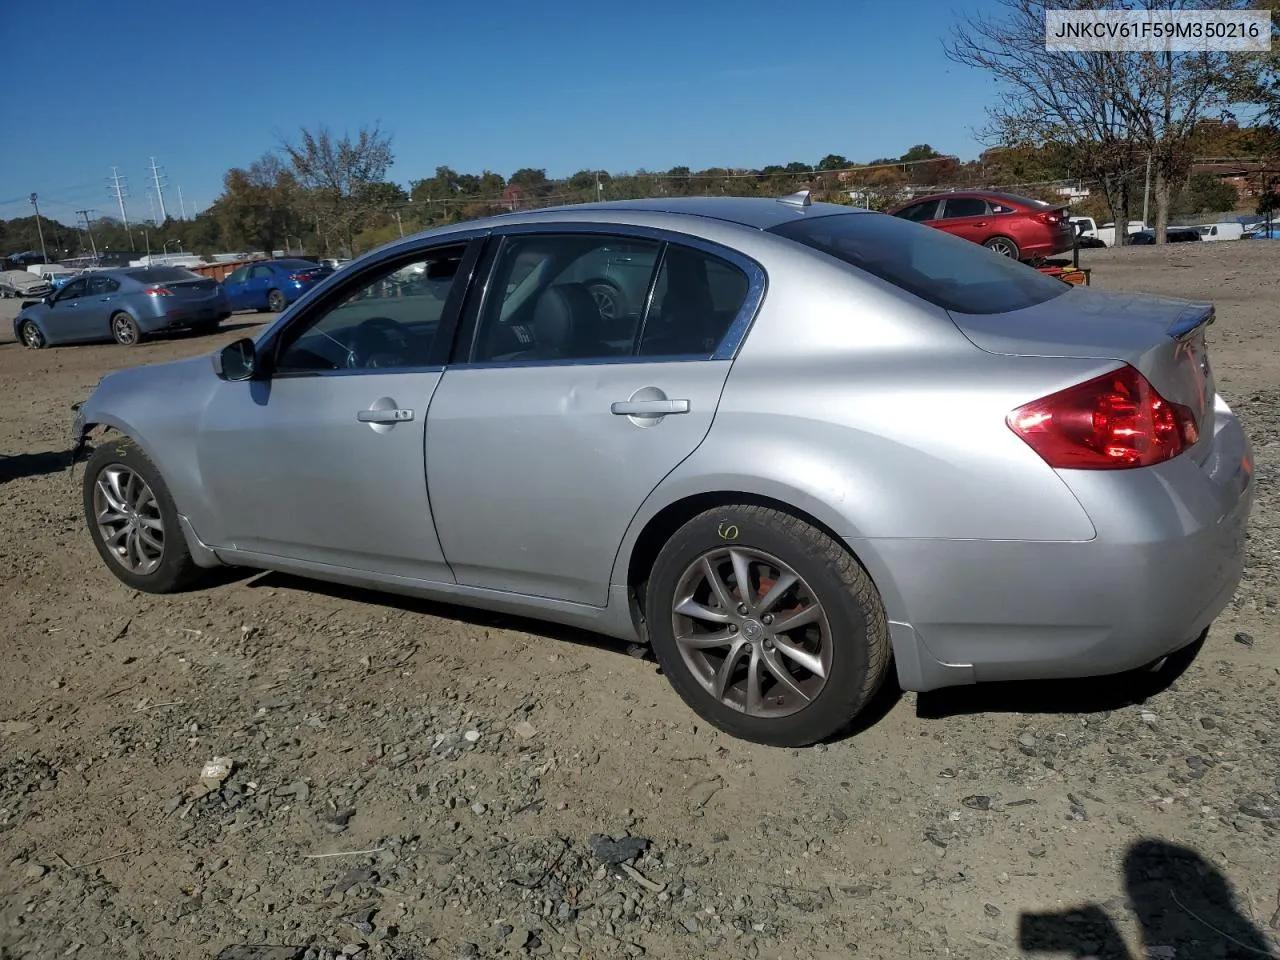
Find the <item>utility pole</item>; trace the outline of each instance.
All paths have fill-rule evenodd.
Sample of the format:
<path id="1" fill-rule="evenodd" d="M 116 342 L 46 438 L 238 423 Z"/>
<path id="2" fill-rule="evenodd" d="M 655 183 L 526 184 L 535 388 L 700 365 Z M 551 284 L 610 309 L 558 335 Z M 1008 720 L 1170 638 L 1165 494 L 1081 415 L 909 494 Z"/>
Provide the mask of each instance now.
<path id="1" fill-rule="evenodd" d="M 185 206 L 183 199 L 182 189 L 179 184 L 177 188 L 180 208 L 181 219 L 185 221 L 187 219 L 186 215 Z"/>
<path id="2" fill-rule="evenodd" d="M 43 262 L 49 262 L 48 260 L 43 233 L 41 219 L 38 204 L 38 194 L 33 191 L 30 195 L 30 201 L 35 211 L 38 234 L 40 239 L 41 251 Z"/>
<path id="3" fill-rule="evenodd" d="M 132 237 L 131 230 L 127 215 L 124 199 L 128 192 L 126 178 L 119 176 L 117 167 L 113 165 L 111 178 L 112 184 L 112 192 L 117 202 L 122 222 L 128 235 L 130 248 L 132 246 Z"/>
<path id="4" fill-rule="evenodd" d="M 159 203 L 161 219 L 161 224 L 167 219 L 167 213 L 165 207 L 163 193 L 162 177 L 160 170 L 155 161 L 155 157 L 150 157 L 151 174 L 155 189 L 156 197 Z"/>
<path id="5" fill-rule="evenodd" d="M 403 238 L 404 234 L 403 226 L 400 212 L 397 210 L 393 212 L 397 221 L 399 232 L 400 237 Z"/>
<path id="6" fill-rule="evenodd" d="M 98 256 L 94 240 L 91 229 L 90 210 L 79 210 L 75 212 L 84 218 L 85 226 L 90 242 L 93 256 L 96 262 Z"/>
<path id="7" fill-rule="evenodd" d="M 1143 224 L 1144 230 L 1148 225 L 1148 215 L 1149 199 L 1151 183 L 1151 173 L 1152 155 L 1148 154 L 1146 165 L 1146 174 L 1143 205 Z M 1127 223 L 1125 227 L 1127 234 Z"/>

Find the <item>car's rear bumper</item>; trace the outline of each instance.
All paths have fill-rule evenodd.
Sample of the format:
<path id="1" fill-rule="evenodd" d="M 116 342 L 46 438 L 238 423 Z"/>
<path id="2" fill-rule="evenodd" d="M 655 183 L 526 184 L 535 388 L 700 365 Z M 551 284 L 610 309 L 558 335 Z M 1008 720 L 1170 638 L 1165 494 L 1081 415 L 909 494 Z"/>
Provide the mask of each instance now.
<path id="1" fill-rule="evenodd" d="M 1252 451 L 1239 421 L 1219 399 L 1212 446 L 1203 464 L 1189 454 L 1155 467 L 1126 471 L 1070 471 L 1062 474 L 1096 526 L 1097 537 L 1081 542 L 910 540 L 849 541 L 882 587 L 891 622 L 900 680 L 906 689 L 923 690 L 970 682 L 1099 676 L 1143 667 L 1193 642 L 1230 601 L 1242 574 L 1245 534 L 1252 501 Z"/>

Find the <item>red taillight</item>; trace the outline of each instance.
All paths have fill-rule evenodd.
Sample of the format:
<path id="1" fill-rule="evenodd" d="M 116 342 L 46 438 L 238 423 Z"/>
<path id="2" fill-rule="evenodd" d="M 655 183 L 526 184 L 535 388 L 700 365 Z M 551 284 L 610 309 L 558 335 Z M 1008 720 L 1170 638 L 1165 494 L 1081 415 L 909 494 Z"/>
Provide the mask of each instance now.
<path id="1" fill-rule="evenodd" d="M 173 292 L 169 288 L 161 286 L 150 287 L 145 290 L 145 293 L 150 296 L 160 297 L 163 296 L 173 296 Z"/>
<path id="2" fill-rule="evenodd" d="M 1061 211 L 1050 211 L 1037 215 L 1036 219 L 1049 224 L 1055 224 L 1061 221 L 1063 218 Z"/>
<path id="3" fill-rule="evenodd" d="M 1054 469 L 1116 469 L 1149 466 L 1174 458 L 1197 441 L 1199 434 L 1194 414 L 1188 407 L 1165 400 L 1144 376 L 1130 365 L 1022 406 L 1008 415 L 1006 423 Z"/>
<path id="4" fill-rule="evenodd" d="M 296 282 L 302 282 L 314 279 L 315 274 L 311 272 L 304 272 L 302 273 L 296 273 L 288 275 L 288 280 Z"/>

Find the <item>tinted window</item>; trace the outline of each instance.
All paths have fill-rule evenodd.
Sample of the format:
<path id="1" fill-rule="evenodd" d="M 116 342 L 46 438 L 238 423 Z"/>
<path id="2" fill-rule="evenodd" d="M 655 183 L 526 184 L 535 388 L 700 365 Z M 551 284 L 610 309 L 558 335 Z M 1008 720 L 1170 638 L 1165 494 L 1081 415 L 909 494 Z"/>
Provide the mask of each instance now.
<path id="1" fill-rule="evenodd" d="M 133 279 L 145 284 L 154 284 L 202 279 L 200 275 L 181 267 L 167 266 L 156 266 L 129 271 L 126 275 Z"/>
<path id="2" fill-rule="evenodd" d="M 268 278 L 274 275 L 270 267 L 259 265 L 253 267 L 250 272 L 250 277 L 254 279 Z"/>
<path id="3" fill-rule="evenodd" d="M 277 357 L 276 371 L 284 374 L 351 368 L 360 369 L 407 368 L 428 366 L 436 332 L 466 248 L 462 245 L 428 251 L 409 263 L 402 260 L 354 279 L 318 304 L 285 332 Z"/>
<path id="4" fill-rule="evenodd" d="M 1022 309 L 1066 293 L 1070 287 L 1025 265 L 996 254 L 976 244 L 939 231 L 880 214 L 839 214 L 791 221 L 774 228 L 774 232 L 846 262 L 942 308 L 962 313 L 987 314 Z"/>
<path id="5" fill-rule="evenodd" d="M 653 306 L 645 322 L 639 353 L 646 356 L 709 356 L 713 354 L 744 305 L 749 290 L 749 278 L 739 267 L 701 251 L 672 244 L 667 248 L 655 288 Z"/>
<path id="6" fill-rule="evenodd" d="M 106 295 L 115 292 L 119 287 L 118 282 L 108 277 L 102 276 L 96 276 L 89 279 L 87 291 L 89 295 Z"/>
<path id="7" fill-rule="evenodd" d="M 935 199 L 911 205 L 899 211 L 894 215 L 900 218 L 915 222 L 921 222 L 933 219 L 939 202 Z"/>
<path id="8" fill-rule="evenodd" d="M 988 212 L 987 202 L 983 198 L 969 197 L 952 197 L 945 200 L 943 218 L 951 218 L 985 216 Z"/>
<path id="9" fill-rule="evenodd" d="M 83 296 L 86 292 L 87 282 L 86 278 L 81 278 L 68 283 L 62 288 L 57 297 L 59 301 L 69 300 Z"/>
<path id="10" fill-rule="evenodd" d="M 223 283 L 243 283 L 248 277 L 249 267 L 245 266 L 232 271 L 225 279 Z"/>
<path id="11" fill-rule="evenodd" d="M 321 269 L 321 265 L 314 262 L 296 259 L 281 259 L 273 261 L 274 265 L 284 270 L 291 272 Z"/>
<path id="12" fill-rule="evenodd" d="M 623 357 L 634 354 L 649 287 L 661 247 L 658 242 L 598 235 L 523 235 L 506 239 L 494 264 L 488 295 L 478 322 L 473 360 L 477 362 L 546 362 Z"/>

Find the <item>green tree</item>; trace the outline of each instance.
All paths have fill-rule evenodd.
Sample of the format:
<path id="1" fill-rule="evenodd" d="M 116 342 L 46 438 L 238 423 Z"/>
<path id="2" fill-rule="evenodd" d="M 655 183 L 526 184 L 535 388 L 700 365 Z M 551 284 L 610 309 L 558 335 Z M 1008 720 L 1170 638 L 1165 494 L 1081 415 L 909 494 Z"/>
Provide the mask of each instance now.
<path id="1" fill-rule="evenodd" d="M 220 230 L 220 238 L 230 243 L 270 252 L 283 244 L 287 235 L 298 232 L 300 193 L 296 179 L 275 154 L 267 153 L 245 169 L 233 168 L 224 176 L 224 192 L 212 208 Z"/>

